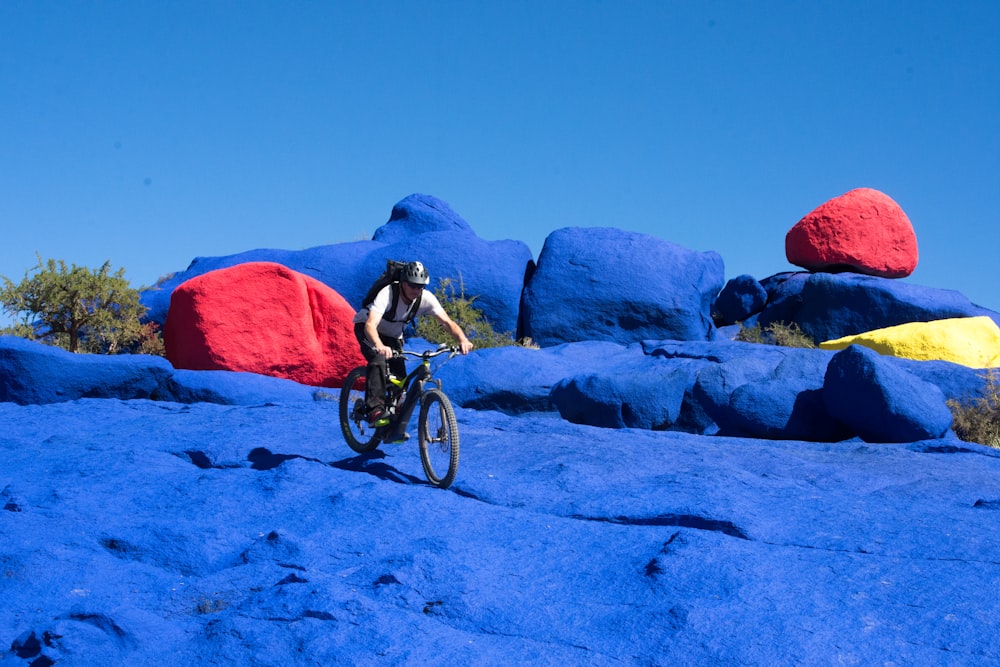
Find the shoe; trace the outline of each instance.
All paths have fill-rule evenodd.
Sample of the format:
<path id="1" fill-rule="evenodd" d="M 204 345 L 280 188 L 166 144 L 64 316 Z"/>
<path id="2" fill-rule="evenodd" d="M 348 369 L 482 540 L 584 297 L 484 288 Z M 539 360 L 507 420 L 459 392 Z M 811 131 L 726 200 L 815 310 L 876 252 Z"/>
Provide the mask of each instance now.
<path id="1" fill-rule="evenodd" d="M 370 410 L 368 414 L 368 420 L 370 425 L 374 427 L 382 427 L 388 425 L 390 422 L 389 414 L 383 407 L 379 406 Z"/>
<path id="2" fill-rule="evenodd" d="M 384 444 L 401 444 L 406 442 L 410 437 L 409 433 L 404 432 L 397 438 L 393 440 L 385 442 Z"/>

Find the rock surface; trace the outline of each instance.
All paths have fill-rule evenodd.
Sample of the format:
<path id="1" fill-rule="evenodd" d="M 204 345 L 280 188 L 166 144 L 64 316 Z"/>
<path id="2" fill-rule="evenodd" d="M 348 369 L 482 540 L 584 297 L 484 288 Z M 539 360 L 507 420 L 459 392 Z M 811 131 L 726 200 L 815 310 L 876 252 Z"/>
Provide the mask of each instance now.
<path id="1" fill-rule="evenodd" d="M 364 363 L 353 330 L 352 318 L 355 312 L 339 294 L 320 282 L 277 263 L 252 262 L 210 272 L 191 279 L 175 289 L 163 333 L 167 359 L 178 369 L 243 371 L 293 380 L 301 384 L 338 388 L 350 370 Z"/>
<path id="2" fill-rule="evenodd" d="M 496 331 L 514 334 L 519 332 L 519 306 L 526 276 L 534 266 L 530 250 L 523 242 L 510 240 L 488 241 L 479 238 L 446 203 L 425 195 L 410 195 L 395 206 L 388 222 L 375 231 L 374 240 L 334 244 L 298 251 L 258 249 L 223 257 L 196 257 L 186 270 L 175 274 L 158 286 L 142 292 L 142 303 L 149 308 L 148 318 L 161 324 L 165 322 L 173 290 L 185 281 L 208 272 L 249 262 L 275 262 L 320 281 L 341 295 L 356 310 L 372 282 L 384 270 L 387 259 L 407 260 L 418 259 L 426 265 L 430 273 L 432 289 L 437 289 L 442 279 L 450 280 L 458 295 L 463 289 L 467 296 L 477 296 L 476 304 Z"/>
<path id="3" fill-rule="evenodd" d="M 416 235 L 431 232 L 456 233 L 462 235 L 475 234 L 469 224 L 451 208 L 449 204 L 433 196 L 418 193 L 410 195 L 393 206 L 388 221 L 375 232 L 372 240 L 389 244 L 406 242 Z"/>
<path id="4" fill-rule="evenodd" d="M 553 412 L 572 422 L 611 428 L 636 428 L 771 439 L 804 439 L 829 442 L 876 432 L 880 441 L 912 440 L 913 419 L 930 433 L 940 433 L 940 413 L 924 406 L 924 383 L 935 389 L 935 401 L 971 399 L 983 395 L 988 380 L 981 371 L 944 361 L 921 362 L 884 356 L 880 362 L 900 375 L 885 383 L 887 423 L 901 425 L 900 433 L 886 428 L 849 427 L 824 407 L 826 370 L 834 351 L 793 349 L 747 343 L 652 341 L 624 346 L 609 342 L 589 341 L 536 350 L 512 347 L 478 351 L 437 366 L 437 376 L 444 382 L 453 403 L 463 407 L 504 412 L 513 415 Z M 140 355 L 110 358 L 97 355 L 72 355 L 60 349 L 9 337 L 0 339 L 0 386 L 4 400 L 20 403 L 49 403 L 84 397 L 123 399 L 142 398 L 186 403 L 205 402 L 234 405 L 334 400 L 340 395 L 282 379 L 249 373 L 174 370 L 162 359 Z M 841 389 L 845 393 L 869 391 L 870 381 L 859 375 L 857 387 Z M 407 346 L 418 351 L 432 346 L 415 338 Z"/>
<path id="5" fill-rule="evenodd" d="M 846 424 L 863 439 L 870 442 L 905 442 L 943 437 L 951 426 L 952 416 L 945 403 L 945 397 L 939 388 L 891 364 L 886 358 L 867 348 L 853 345 L 834 355 L 827 368 L 822 396 L 829 414 Z"/>
<path id="6" fill-rule="evenodd" d="M 890 379 L 882 386 L 884 414 L 869 414 L 873 424 L 854 419 L 849 423 L 828 409 L 825 399 L 828 366 L 836 351 L 789 348 L 729 341 L 703 342 L 645 341 L 640 345 L 621 346 L 610 343 L 577 343 L 536 350 L 513 348 L 485 351 L 452 360 L 438 372 L 455 404 L 467 407 L 498 410 L 517 415 L 553 409 L 571 422 L 610 428 L 635 428 L 769 439 L 797 439 L 832 442 L 857 437 L 883 442 L 912 441 L 915 428 L 923 429 L 921 438 L 942 437 L 950 422 L 950 412 L 942 431 L 941 424 L 947 399 L 963 400 L 982 395 L 987 380 L 979 371 L 945 361 L 921 362 L 884 356 L 878 362 Z M 841 381 L 837 389 L 847 395 L 871 391 L 871 380 L 859 375 Z M 928 399 L 936 406 L 928 409 Z"/>
<path id="7" fill-rule="evenodd" d="M 387 259 L 421 258 L 430 270 L 433 289 L 448 280 L 447 295 L 471 297 L 495 330 L 519 338 L 526 335 L 544 346 L 593 340 L 630 344 L 646 339 L 729 340 L 738 335 L 737 321 L 748 327 L 775 323 L 796 324 L 815 341 L 829 340 L 905 323 L 987 315 L 1000 324 L 1000 314 L 973 304 L 960 293 L 852 271 L 808 273 L 779 273 L 759 281 L 745 274 L 723 283 L 723 262 L 717 254 L 692 251 L 652 237 L 608 228 L 562 228 L 549 234 L 537 266 L 526 245 L 517 241 L 483 241 L 445 202 L 426 195 L 410 195 L 395 206 L 388 222 L 375 232 L 375 239 L 293 251 L 260 249 L 225 257 L 197 257 L 188 269 L 141 295 L 154 321 L 165 321 L 171 292 L 184 281 L 208 271 L 254 261 L 273 261 L 312 277 L 335 289 L 356 309 L 372 280 L 383 271 Z"/>
<path id="8" fill-rule="evenodd" d="M 751 316 L 760 312 L 765 306 L 767 302 L 767 292 L 761 284 L 751 275 L 743 274 L 728 281 L 716 299 L 713 312 L 713 317 L 717 325 L 722 326 L 743 322 Z"/>
<path id="9" fill-rule="evenodd" d="M 650 236 L 609 228 L 564 228 L 553 232 L 546 238 L 536 269 L 525 288 L 522 310 L 525 333 L 542 347 L 586 340 L 609 341 L 626 344 L 649 338 L 671 338 L 679 340 L 707 340 L 713 337 L 714 327 L 711 317 L 711 306 L 723 285 L 723 262 L 717 253 L 693 251 Z"/>
<path id="10" fill-rule="evenodd" d="M 918 258 L 917 240 L 911 222 L 898 204 L 884 193 L 870 188 L 858 188 L 825 202 L 804 217 L 790 229 L 786 236 L 786 257 L 790 263 L 814 271 L 850 271 L 888 278 L 902 278 L 910 275 L 917 266 Z"/>
<path id="11" fill-rule="evenodd" d="M 768 294 L 768 305 L 759 313 L 747 319 L 745 326 L 766 326 L 776 322 L 795 323 L 816 342 L 829 340 L 910 322 L 921 322 L 960 317 L 987 316 L 1000 324 L 1000 314 L 976 305 L 958 291 L 928 287 L 901 281 L 847 272 L 838 274 L 797 272 L 776 274 L 761 281 Z"/>
<path id="12" fill-rule="evenodd" d="M 712 438 L 632 429 L 612 430 L 570 424 L 553 416 L 510 417 L 494 412 L 459 410 L 463 454 L 457 480 L 447 492 L 424 484 L 417 449 L 411 443 L 356 457 L 336 435 L 336 405 L 327 402 L 247 407 L 87 399 L 48 405 L 0 404 L 0 529 L 5 537 L 0 548 L 0 664 L 9 667 L 48 664 L 84 665 L 581 664 L 599 665 L 844 664 L 991 664 L 1000 659 L 1000 641 L 992 623 L 1000 611 L 993 583 L 999 576 L 1000 457 L 993 450 L 952 440 L 876 446 L 854 441 L 833 444 Z"/>
<path id="13" fill-rule="evenodd" d="M 12 336 L 0 336 L 0 402 L 8 401 L 21 404 L 42 404 L 69 401 L 87 397 L 107 398 L 112 397 L 124 400 L 155 397 L 162 384 L 172 375 L 174 368 L 163 358 L 144 355 L 118 355 L 114 356 L 83 354 L 74 354 L 57 347 L 45 345 Z"/>
<path id="14" fill-rule="evenodd" d="M 402 201 L 376 240 L 293 252 L 260 250 L 224 258 L 201 258 L 150 296 L 167 316 L 163 298 L 188 279 L 252 259 L 291 264 L 358 300 L 388 258 L 427 257 L 433 274 L 460 279 L 497 322 L 516 322 L 524 278 L 533 282 L 522 328 L 539 325 L 547 347 L 482 350 L 452 360 L 436 373 L 457 409 L 463 449 L 457 480 L 446 492 L 425 485 L 414 441 L 355 457 L 339 435 L 336 393 L 247 372 L 176 370 L 161 358 L 76 355 L 18 339 L 0 338 L 0 574 L 0 667 L 126 664 L 592 664 L 993 664 L 1000 661 L 996 598 L 1000 452 L 954 438 L 944 401 L 981 392 L 985 381 L 979 370 L 948 362 L 883 357 L 865 347 L 804 351 L 713 339 L 712 303 L 722 284 L 721 258 L 617 231 L 554 231 L 539 262 L 540 281 L 524 244 L 482 241 L 430 197 Z M 780 274 L 759 282 L 768 300 L 746 323 L 796 322 L 818 341 L 913 321 L 996 314 L 971 304 L 958 294 L 855 273 Z M 579 342 L 559 343 L 560 328 L 544 321 L 549 307 L 571 320 Z M 654 258 L 628 265 L 652 247 Z M 641 291 L 651 275 L 656 296 Z"/>

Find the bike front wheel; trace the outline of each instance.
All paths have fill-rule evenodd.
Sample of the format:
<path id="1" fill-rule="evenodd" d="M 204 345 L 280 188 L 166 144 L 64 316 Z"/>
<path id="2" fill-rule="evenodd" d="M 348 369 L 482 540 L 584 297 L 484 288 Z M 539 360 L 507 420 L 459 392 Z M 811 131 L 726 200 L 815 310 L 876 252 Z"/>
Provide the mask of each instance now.
<path id="1" fill-rule="evenodd" d="M 444 393 L 438 389 L 428 389 L 422 395 L 419 417 L 419 446 L 421 459 L 426 477 L 431 484 L 440 488 L 446 488 L 454 481 L 458 468 L 460 442 L 456 418 L 450 401 Z"/>
<path id="2" fill-rule="evenodd" d="M 380 437 L 376 428 L 368 424 L 365 403 L 364 382 L 366 374 L 366 367 L 362 366 L 351 371 L 345 380 L 341 391 L 339 403 L 339 417 L 342 433 L 347 443 L 355 452 L 364 453 L 374 450 L 380 442 Z"/>

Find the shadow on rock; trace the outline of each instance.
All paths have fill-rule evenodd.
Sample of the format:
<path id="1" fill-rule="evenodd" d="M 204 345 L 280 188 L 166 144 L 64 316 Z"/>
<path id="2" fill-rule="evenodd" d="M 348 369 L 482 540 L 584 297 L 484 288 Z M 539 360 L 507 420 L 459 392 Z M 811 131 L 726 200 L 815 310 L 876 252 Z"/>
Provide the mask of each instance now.
<path id="1" fill-rule="evenodd" d="M 246 459 L 252 464 L 251 469 L 265 471 L 274 469 L 290 459 L 301 459 L 316 462 L 321 462 L 317 459 L 298 455 L 276 454 L 265 448 L 259 447 L 252 450 Z M 192 460 L 192 463 L 199 464 Z"/>
<path id="2" fill-rule="evenodd" d="M 404 484 L 419 484 L 426 483 L 423 479 L 403 473 L 392 466 L 380 460 L 385 458 L 385 453 L 377 450 L 372 452 L 330 463 L 331 466 L 342 470 L 367 473 L 384 480 Z"/>

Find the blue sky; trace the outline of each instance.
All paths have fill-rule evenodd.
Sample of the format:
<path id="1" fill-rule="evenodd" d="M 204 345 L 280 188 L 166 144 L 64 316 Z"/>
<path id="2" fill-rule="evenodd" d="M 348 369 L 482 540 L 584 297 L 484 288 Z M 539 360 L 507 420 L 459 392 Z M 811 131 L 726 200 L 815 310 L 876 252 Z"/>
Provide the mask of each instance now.
<path id="1" fill-rule="evenodd" d="M 143 2 L 6 2 L 0 3 L 0 192 L 0 274 L 19 281 L 37 253 L 95 268 L 108 259 L 138 287 L 186 267 L 193 258 L 264 248 L 298 249 L 370 237 L 401 198 L 418 191 L 444 199 L 485 239 L 519 239 L 538 255 L 548 233 L 566 226 L 609 226 L 644 233 L 724 257 L 727 279 L 746 272 L 760 278 L 793 268 L 784 257 L 784 235 L 799 219 L 823 202 L 858 186 L 880 189 L 901 204 L 916 229 L 921 259 L 909 282 L 960 291 L 981 305 L 1000 311 L 994 259 L 1000 240 L 1000 3 L 990 1 L 655 1 Z"/>

